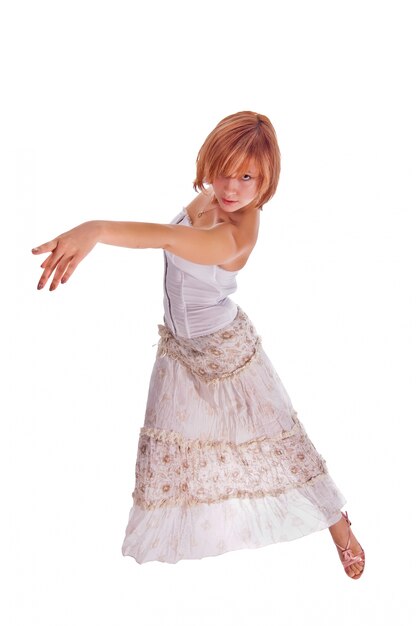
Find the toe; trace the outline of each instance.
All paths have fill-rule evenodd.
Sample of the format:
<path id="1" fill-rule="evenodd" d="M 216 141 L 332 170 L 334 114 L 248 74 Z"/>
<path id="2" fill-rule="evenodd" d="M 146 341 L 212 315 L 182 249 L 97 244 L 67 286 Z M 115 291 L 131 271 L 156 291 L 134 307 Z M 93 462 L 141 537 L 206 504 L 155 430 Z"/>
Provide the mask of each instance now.
<path id="1" fill-rule="evenodd" d="M 361 573 L 362 569 L 362 567 L 358 564 L 354 564 L 356 563 L 352 564 L 347 568 L 346 569 L 347 574 L 351 577 L 355 577 Z"/>

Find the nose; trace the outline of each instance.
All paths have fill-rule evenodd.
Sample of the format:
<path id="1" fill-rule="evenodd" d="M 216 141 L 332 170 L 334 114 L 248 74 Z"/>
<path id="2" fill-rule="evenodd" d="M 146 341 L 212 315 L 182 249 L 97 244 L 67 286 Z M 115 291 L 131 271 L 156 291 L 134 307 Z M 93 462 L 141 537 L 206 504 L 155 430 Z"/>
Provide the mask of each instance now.
<path id="1" fill-rule="evenodd" d="M 236 178 L 231 177 L 227 177 L 225 178 L 224 189 L 225 193 L 229 196 L 235 195 L 237 192 L 238 182 Z"/>

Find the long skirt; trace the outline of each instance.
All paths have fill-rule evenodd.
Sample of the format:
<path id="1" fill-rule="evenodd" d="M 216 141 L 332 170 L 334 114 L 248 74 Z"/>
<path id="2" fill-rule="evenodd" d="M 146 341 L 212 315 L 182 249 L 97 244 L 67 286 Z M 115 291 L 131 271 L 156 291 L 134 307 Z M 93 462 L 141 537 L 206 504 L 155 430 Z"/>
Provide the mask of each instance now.
<path id="1" fill-rule="evenodd" d="M 151 377 L 144 426 L 140 429 L 132 504 L 121 554 L 133 557 L 140 564 L 149 561 L 175 563 L 182 559 L 198 559 L 244 548 L 257 548 L 273 543 L 292 540 L 330 526 L 341 518 L 340 511 L 346 500 L 329 475 L 325 461 L 309 438 L 279 377 L 263 349 L 259 336 L 247 315 L 239 308 L 233 323 L 214 333 L 190 339 L 176 336 L 165 326 L 159 325 L 160 341 Z"/>

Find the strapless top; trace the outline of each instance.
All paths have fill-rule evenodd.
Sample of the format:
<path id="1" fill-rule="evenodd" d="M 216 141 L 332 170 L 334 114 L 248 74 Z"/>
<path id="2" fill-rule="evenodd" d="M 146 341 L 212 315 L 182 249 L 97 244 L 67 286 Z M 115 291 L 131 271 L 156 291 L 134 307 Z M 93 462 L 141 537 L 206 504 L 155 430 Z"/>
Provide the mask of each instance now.
<path id="1" fill-rule="evenodd" d="M 237 314 L 238 306 L 228 297 L 237 290 L 236 276 L 239 271 L 230 271 L 215 265 L 197 264 L 164 250 L 165 267 L 164 276 L 164 322 L 175 335 L 190 338 L 210 334 L 231 323 Z M 177 224 L 181 223 L 192 228 L 189 218 L 184 208 L 170 223 Z"/>

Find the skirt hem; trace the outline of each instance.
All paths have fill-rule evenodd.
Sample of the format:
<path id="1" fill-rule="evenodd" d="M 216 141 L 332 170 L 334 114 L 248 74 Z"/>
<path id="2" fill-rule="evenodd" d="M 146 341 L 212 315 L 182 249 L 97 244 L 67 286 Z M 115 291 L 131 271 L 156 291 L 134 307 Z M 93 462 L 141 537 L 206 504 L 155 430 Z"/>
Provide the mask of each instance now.
<path id="1" fill-rule="evenodd" d="M 147 563 L 154 562 L 164 563 L 170 565 L 176 564 L 180 561 L 186 560 L 193 561 L 199 561 L 207 558 L 214 557 L 241 550 L 250 550 L 259 549 L 285 542 L 293 541 L 309 535 L 326 529 L 337 522 L 341 517 L 341 510 L 327 521 L 323 521 L 314 528 L 307 532 L 303 532 L 284 539 L 276 540 L 268 539 L 262 542 L 254 542 L 250 544 L 245 543 L 240 545 L 227 548 L 200 555 L 179 556 L 175 559 L 170 560 L 159 558 L 147 558 L 139 559 L 134 554 L 122 549 L 122 556 L 134 559 L 140 565 Z M 345 500 L 342 506 L 346 504 Z"/>

